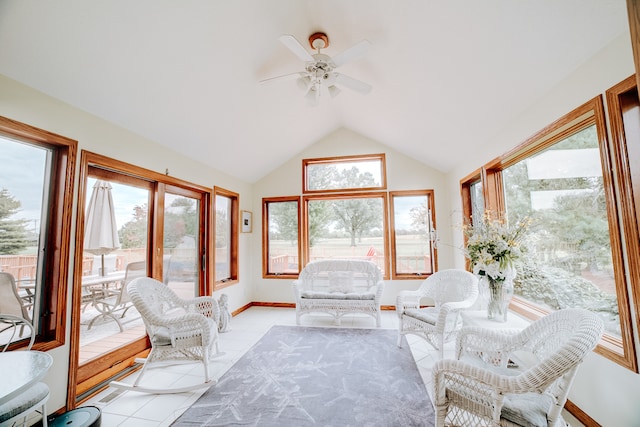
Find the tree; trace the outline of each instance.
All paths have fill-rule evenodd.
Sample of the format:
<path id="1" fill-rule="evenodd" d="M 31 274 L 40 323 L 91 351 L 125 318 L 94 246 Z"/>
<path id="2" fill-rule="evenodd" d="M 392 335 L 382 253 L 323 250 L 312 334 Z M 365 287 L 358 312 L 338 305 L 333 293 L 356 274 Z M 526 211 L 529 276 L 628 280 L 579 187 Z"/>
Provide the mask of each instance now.
<path id="1" fill-rule="evenodd" d="M 6 188 L 0 191 L 0 254 L 17 254 L 28 246 L 26 225 L 28 221 L 23 219 L 8 219 L 13 215 L 19 211 L 21 206 L 21 202 L 13 197 Z"/>
<path id="2" fill-rule="evenodd" d="M 371 229 L 377 227 L 381 228 L 382 211 L 379 199 L 375 198 L 353 198 L 337 200 L 332 203 L 334 218 L 337 223 L 337 227 L 342 229 L 349 234 L 352 248 L 356 246 L 356 238 L 360 238 Z M 340 188 L 362 188 L 376 186 L 374 176 L 369 172 L 362 173 L 357 167 L 353 166 L 338 173 L 337 179 L 341 183 Z"/>
<path id="3" fill-rule="evenodd" d="M 120 242 L 123 249 L 140 248 L 145 248 L 146 246 L 148 233 L 148 206 L 146 203 L 140 206 L 136 205 L 133 210 L 133 216 L 132 220 L 124 224 L 119 231 Z"/>
<path id="4" fill-rule="evenodd" d="M 289 240 L 292 246 L 298 243 L 298 203 L 290 201 L 286 202 L 273 202 L 269 203 L 269 209 L 268 213 L 269 217 L 269 240 Z"/>
<path id="5" fill-rule="evenodd" d="M 356 246 L 356 237 L 360 237 L 363 232 L 375 227 L 380 227 L 382 210 L 380 207 L 380 199 L 376 198 L 357 198 L 353 199 L 346 199 L 336 200 L 332 203 L 333 211 L 338 227 L 349 233 L 352 248 Z"/>
<path id="6" fill-rule="evenodd" d="M 173 200 L 170 207 L 174 209 L 166 210 L 164 220 L 165 224 L 164 231 L 164 246 L 167 248 L 174 248 L 183 242 L 184 236 L 191 236 L 195 238 L 198 232 L 198 227 L 197 220 L 198 216 L 195 210 L 195 200 L 184 197 L 181 197 Z"/>
<path id="7" fill-rule="evenodd" d="M 418 206 L 410 209 L 409 214 L 411 221 L 412 232 L 420 236 L 421 239 L 429 240 L 431 230 L 429 226 L 430 222 L 429 214 L 428 197 L 425 197 L 424 201 Z"/>
<path id="8" fill-rule="evenodd" d="M 327 235 L 329 231 L 329 226 L 333 220 L 333 213 L 331 207 L 331 202 L 326 200 L 313 200 L 308 203 L 308 230 L 309 246 L 313 247 L 316 241 L 320 238 Z"/>

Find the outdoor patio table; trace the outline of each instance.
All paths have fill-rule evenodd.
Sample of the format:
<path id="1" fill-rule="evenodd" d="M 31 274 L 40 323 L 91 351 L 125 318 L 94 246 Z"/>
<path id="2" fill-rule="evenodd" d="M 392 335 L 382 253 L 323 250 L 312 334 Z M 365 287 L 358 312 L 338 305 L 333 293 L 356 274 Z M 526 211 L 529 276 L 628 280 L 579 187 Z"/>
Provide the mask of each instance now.
<path id="1" fill-rule="evenodd" d="M 86 276 L 82 278 L 83 300 L 83 305 L 89 304 L 94 305 L 95 300 L 102 297 L 104 294 L 103 290 L 112 286 L 110 285 L 116 284 L 123 281 L 125 277 L 125 271 L 118 271 L 102 276 Z"/>

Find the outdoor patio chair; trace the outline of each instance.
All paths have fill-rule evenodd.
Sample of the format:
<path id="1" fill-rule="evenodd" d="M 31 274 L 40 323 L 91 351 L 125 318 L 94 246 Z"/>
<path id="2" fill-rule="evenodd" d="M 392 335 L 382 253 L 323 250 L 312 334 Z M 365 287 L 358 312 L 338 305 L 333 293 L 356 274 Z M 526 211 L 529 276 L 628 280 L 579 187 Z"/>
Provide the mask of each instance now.
<path id="1" fill-rule="evenodd" d="M 89 330 L 97 319 L 109 317 L 115 320 L 121 332 L 123 332 L 124 328 L 120 320 L 124 317 L 129 309 L 133 306 L 127 291 L 127 284 L 136 278 L 147 276 L 146 263 L 146 261 L 132 262 L 127 265 L 123 282 L 120 287 L 114 289 L 110 288 L 105 288 L 100 291 L 99 297 L 95 298 L 92 305 L 101 313 L 92 319 L 88 325 Z M 115 315 L 121 312 L 119 316 Z"/>
<path id="2" fill-rule="evenodd" d="M 0 427 L 6 427 L 20 425 L 27 425 L 27 417 L 35 411 L 39 412 L 42 416 L 41 426 L 47 427 L 47 416 L 46 403 L 49 397 L 50 391 L 46 383 L 40 381 L 35 383 L 26 390 L 14 397 L 10 400 L 0 405 Z M 26 319 L 21 316 L 17 316 L 10 314 L 0 313 L 0 330 L 3 334 L 0 343 L 1 352 L 5 352 L 16 336 L 23 337 L 25 328 L 29 329 L 28 344 L 25 350 L 30 350 L 34 342 L 36 333 L 32 324 Z M 21 333 L 16 332 L 19 328 Z"/>
<path id="3" fill-rule="evenodd" d="M 127 287 L 131 300 L 142 317 L 151 345 L 151 350 L 146 359 L 137 359 L 144 365 L 133 385 L 120 382 L 112 382 L 111 386 L 124 389 L 150 393 L 179 393 L 213 385 L 217 382 L 210 377 L 209 363 L 211 358 L 220 354 L 218 342 L 218 325 L 220 314 L 218 303 L 212 296 L 202 296 L 189 299 L 181 299 L 165 284 L 153 278 L 139 278 L 132 281 Z M 150 367 L 164 366 L 168 363 L 179 363 L 187 361 L 195 361 L 202 362 L 204 369 L 204 381 L 195 385 L 176 388 L 151 388 L 141 385 L 141 381 Z"/>
<path id="4" fill-rule="evenodd" d="M 30 321 L 31 319 L 27 307 L 17 291 L 15 280 L 12 274 L 5 272 L 0 272 L 0 313 L 13 315 Z M 25 326 L 21 325 L 21 334 L 23 333 Z"/>
<path id="5" fill-rule="evenodd" d="M 584 358 L 596 347 L 603 332 L 603 322 L 595 313 L 582 309 L 566 309 L 554 312 L 532 323 L 522 331 L 492 329 L 477 327 L 464 327 L 457 336 L 455 359 L 438 360 L 433 367 L 433 373 L 435 394 L 436 426 L 454 425 L 531 426 L 557 427 L 566 425 L 561 416 L 561 411 L 566 401 L 574 377 Z"/>
<path id="6" fill-rule="evenodd" d="M 424 339 L 439 352 L 442 359 L 444 343 L 451 341 L 462 326 L 460 311 L 469 308 L 476 302 L 478 295 L 478 280 L 476 276 L 467 271 L 459 269 L 450 269 L 435 272 L 423 282 L 418 290 L 412 291 L 402 291 L 398 294 L 396 304 L 396 311 L 399 318 L 399 326 L 398 347 L 402 347 L 402 336 L 409 334 L 414 334 Z M 434 306 L 420 308 L 421 301 L 425 297 L 433 302 Z"/>

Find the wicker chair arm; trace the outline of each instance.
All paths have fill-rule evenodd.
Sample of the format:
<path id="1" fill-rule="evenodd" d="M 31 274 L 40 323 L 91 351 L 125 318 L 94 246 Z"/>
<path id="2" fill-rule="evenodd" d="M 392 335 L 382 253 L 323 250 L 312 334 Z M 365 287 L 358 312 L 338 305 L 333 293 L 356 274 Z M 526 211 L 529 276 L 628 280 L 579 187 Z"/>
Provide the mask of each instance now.
<path id="1" fill-rule="evenodd" d="M 424 294 L 419 290 L 411 291 L 407 290 L 403 290 L 398 293 L 396 300 L 396 310 L 400 315 L 405 309 L 410 309 L 419 308 L 420 301 Z"/>
<path id="2" fill-rule="evenodd" d="M 437 360 L 433 367 L 433 376 L 436 406 L 445 404 L 445 388 L 469 396 L 485 396 L 479 400 L 486 400 L 490 402 L 500 402 L 501 407 L 503 395 L 507 393 L 522 393 L 532 391 L 520 381 L 522 374 L 514 376 L 503 375 L 492 370 L 480 367 L 464 361 L 449 359 Z"/>
<path id="3" fill-rule="evenodd" d="M 471 326 L 465 326 L 459 331 L 456 341 L 455 358 L 459 360 L 467 354 L 474 356 L 484 355 L 483 359 L 492 361 L 491 363 L 497 366 L 506 366 L 510 354 L 520 348 L 522 344 L 521 331 L 516 329 L 506 329 L 500 330 Z"/>
<path id="4" fill-rule="evenodd" d="M 298 297 L 299 298 L 300 293 L 304 286 L 303 282 L 298 280 L 294 280 L 292 283 L 292 286 L 294 294 L 297 300 Z"/>
<path id="5" fill-rule="evenodd" d="M 175 343 L 175 340 L 182 338 L 188 338 L 197 335 L 201 335 L 203 344 L 204 346 L 208 346 L 212 342 L 214 330 L 216 333 L 218 328 L 214 327 L 212 329 L 210 322 L 207 317 L 202 314 L 196 313 L 187 313 L 182 315 L 169 317 L 164 321 L 155 325 L 164 327 L 168 329 L 172 343 Z"/>
<path id="6" fill-rule="evenodd" d="M 378 281 L 375 286 L 376 300 L 376 301 L 380 301 L 381 298 L 384 290 L 384 282 L 382 281 Z"/>
<path id="7" fill-rule="evenodd" d="M 220 310 L 219 305 L 217 301 L 214 297 L 210 296 L 201 296 L 188 300 L 189 304 L 196 312 L 204 315 L 207 317 L 212 317 L 217 322 L 220 317 Z"/>

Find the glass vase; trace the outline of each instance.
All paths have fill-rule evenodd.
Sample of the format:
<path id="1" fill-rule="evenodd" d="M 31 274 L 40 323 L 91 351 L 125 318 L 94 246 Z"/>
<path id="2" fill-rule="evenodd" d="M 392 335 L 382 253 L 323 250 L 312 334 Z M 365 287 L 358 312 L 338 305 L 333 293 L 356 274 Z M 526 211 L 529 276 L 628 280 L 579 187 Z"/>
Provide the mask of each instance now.
<path id="1" fill-rule="evenodd" d="M 505 278 L 504 280 L 497 280 L 487 276 L 485 278 L 486 288 L 484 289 L 487 303 L 487 319 L 503 322 L 507 321 L 508 308 L 514 293 L 514 283 L 515 271 L 509 271 L 504 274 Z"/>

